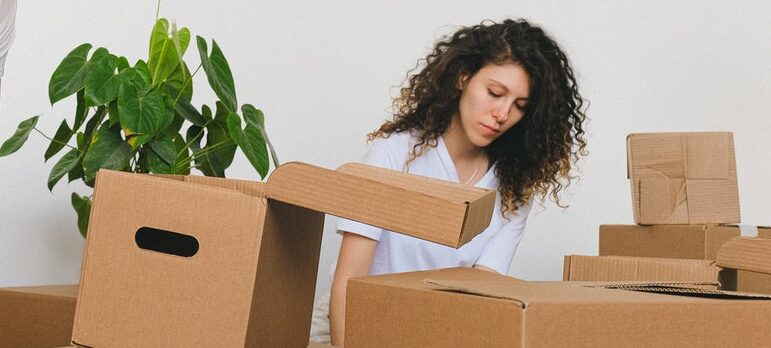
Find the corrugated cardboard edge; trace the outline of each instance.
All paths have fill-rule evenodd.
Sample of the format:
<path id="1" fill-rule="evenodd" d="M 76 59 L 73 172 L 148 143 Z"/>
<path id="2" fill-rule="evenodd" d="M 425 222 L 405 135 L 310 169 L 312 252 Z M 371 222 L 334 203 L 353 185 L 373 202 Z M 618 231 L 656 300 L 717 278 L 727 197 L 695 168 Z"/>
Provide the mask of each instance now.
<path id="1" fill-rule="evenodd" d="M 771 274 L 771 239 L 759 237 L 746 237 L 740 236 L 732 239 L 725 243 L 718 251 L 716 259 L 716 264 L 721 267 L 763 273 Z"/>
<path id="2" fill-rule="evenodd" d="M 456 248 L 486 228 L 489 224 L 495 200 L 495 192 L 476 188 L 469 189 L 447 182 L 360 164 L 347 164 L 334 171 L 298 162 L 288 162 L 276 169 L 267 181 L 266 197 L 345 218 L 362 222 Z M 372 209 L 380 209 L 383 214 L 372 214 Z M 436 216 L 426 216 L 432 210 Z M 394 215 L 390 220 L 386 213 Z M 381 197 L 374 197 L 377 192 Z M 357 201 L 361 204 L 351 204 Z"/>

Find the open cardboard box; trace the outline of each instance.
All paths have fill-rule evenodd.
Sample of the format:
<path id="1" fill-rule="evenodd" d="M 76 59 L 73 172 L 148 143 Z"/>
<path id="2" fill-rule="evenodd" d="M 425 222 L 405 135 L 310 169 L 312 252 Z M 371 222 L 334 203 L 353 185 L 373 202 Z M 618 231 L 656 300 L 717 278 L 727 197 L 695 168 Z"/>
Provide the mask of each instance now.
<path id="1" fill-rule="evenodd" d="M 70 342 L 76 303 L 78 285 L 53 285 L 47 286 L 0 288 L 0 348 L 39 347 L 52 347 L 64 345 Z"/>
<path id="2" fill-rule="evenodd" d="M 597 256 L 565 255 L 563 281 L 667 281 L 690 282 L 704 282 L 719 283 L 720 268 L 716 266 L 714 261 L 703 260 L 633 257 L 615 256 Z"/>
<path id="3" fill-rule="evenodd" d="M 627 148 L 628 176 L 631 182 L 635 223 L 648 225 L 657 224 L 703 224 L 736 223 L 740 222 L 737 177 L 734 151 L 733 134 L 729 132 L 688 132 L 686 133 L 653 133 L 631 134 L 627 137 Z"/>
<path id="4" fill-rule="evenodd" d="M 496 194 L 488 191 L 359 164 L 347 164 L 334 171 L 296 162 L 282 165 L 274 171 L 265 184 L 247 181 L 193 176 L 161 177 L 103 170 L 98 172 L 82 269 L 81 284 L 72 338 L 74 344 L 92 347 L 305 347 L 308 343 L 316 276 L 325 212 L 458 248 L 488 226 Z"/>
<path id="5" fill-rule="evenodd" d="M 771 311 L 771 300 L 759 295 L 750 295 L 667 284 L 655 287 L 632 284 L 639 289 L 651 291 L 657 288 L 687 295 L 683 296 L 605 288 L 608 284 L 590 285 L 568 282 L 527 282 L 479 270 L 460 268 L 353 278 L 348 284 L 345 341 L 347 348 L 370 347 L 681 347 L 729 346 L 744 347 L 766 346 L 771 340 L 771 322 L 765 319 Z"/>

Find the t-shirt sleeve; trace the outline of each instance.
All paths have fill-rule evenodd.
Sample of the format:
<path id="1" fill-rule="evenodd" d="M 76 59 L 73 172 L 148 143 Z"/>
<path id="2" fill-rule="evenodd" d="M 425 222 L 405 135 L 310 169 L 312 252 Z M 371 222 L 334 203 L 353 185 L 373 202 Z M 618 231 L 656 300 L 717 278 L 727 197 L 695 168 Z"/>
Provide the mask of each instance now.
<path id="1" fill-rule="evenodd" d="M 369 149 L 362 159 L 361 163 L 388 169 L 394 169 L 394 163 L 393 159 L 380 139 L 374 141 Z M 347 219 L 341 218 L 338 221 L 337 233 L 348 232 L 353 233 L 375 240 L 379 240 L 381 235 L 382 235 L 383 229 L 370 225 Z"/>
<path id="2" fill-rule="evenodd" d="M 527 219 L 532 206 L 532 200 L 523 206 L 519 206 L 516 215 L 508 214 L 509 221 L 504 223 L 493 237 L 486 244 L 476 264 L 490 268 L 501 274 L 507 274 L 517 248 L 523 236 Z"/>

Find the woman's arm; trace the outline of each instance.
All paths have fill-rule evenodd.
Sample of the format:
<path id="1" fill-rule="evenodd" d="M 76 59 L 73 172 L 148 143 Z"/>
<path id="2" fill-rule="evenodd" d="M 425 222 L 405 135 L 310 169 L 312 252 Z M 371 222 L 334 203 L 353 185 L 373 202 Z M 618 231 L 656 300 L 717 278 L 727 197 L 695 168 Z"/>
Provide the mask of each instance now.
<path id="1" fill-rule="evenodd" d="M 332 286 L 331 290 L 330 307 L 330 333 L 332 344 L 338 347 L 344 347 L 345 312 L 345 304 L 347 283 L 350 278 L 368 275 L 378 241 L 352 233 L 344 232 Z"/>

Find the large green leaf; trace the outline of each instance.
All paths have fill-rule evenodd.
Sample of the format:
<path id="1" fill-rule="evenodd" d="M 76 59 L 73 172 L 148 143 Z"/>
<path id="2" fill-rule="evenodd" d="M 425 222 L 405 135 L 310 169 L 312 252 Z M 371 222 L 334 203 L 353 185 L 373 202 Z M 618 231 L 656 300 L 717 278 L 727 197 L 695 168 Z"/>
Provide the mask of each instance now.
<path id="1" fill-rule="evenodd" d="M 193 82 L 189 71 L 186 64 L 182 61 L 167 79 L 165 84 L 167 88 L 166 89 L 175 100 L 180 100 L 191 101 L 193 93 Z M 180 91 L 182 95 L 179 97 Z"/>
<path id="2" fill-rule="evenodd" d="M 118 60 L 114 55 L 107 54 L 97 59 L 92 58 L 88 70 L 88 74 L 85 83 L 85 99 L 88 105 L 93 106 L 106 104 L 117 97 L 118 89 L 120 85 L 120 81 L 119 76 L 116 71 Z"/>
<path id="3" fill-rule="evenodd" d="M 73 169 L 67 173 L 68 183 L 78 179 L 84 178 L 84 174 L 82 162 L 84 156 L 81 156 L 77 163 Z M 80 132 L 76 135 L 78 147 L 84 154 L 87 148 L 84 144 L 85 142 L 85 134 Z"/>
<path id="4" fill-rule="evenodd" d="M 201 37 L 197 35 L 197 44 L 201 60 L 202 66 L 207 76 L 208 81 L 214 92 L 223 103 L 228 112 L 237 112 L 237 103 L 235 87 L 233 77 L 228 63 L 222 52 L 216 42 L 212 39 L 212 51 L 210 56 L 208 52 L 207 42 Z"/>
<path id="5" fill-rule="evenodd" d="M 85 121 L 87 117 L 88 113 L 88 108 L 85 102 L 85 98 L 83 89 L 77 93 L 76 100 L 76 108 L 75 119 L 72 130 L 75 132 L 79 130 L 79 129 Z"/>
<path id="6" fill-rule="evenodd" d="M 175 109 L 177 113 L 185 119 L 198 126 L 202 126 L 208 121 L 204 117 L 191 103 L 186 100 L 180 99 L 177 103 Z"/>
<path id="7" fill-rule="evenodd" d="M 267 175 L 269 164 L 268 156 L 265 139 L 260 131 L 251 124 L 247 124 L 245 129 L 241 129 L 241 120 L 238 114 L 234 113 L 230 113 L 227 118 L 228 129 L 231 136 L 241 149 L 251 164 L 263 178 Z"/>
<path id="8" fill-rule="evenodd" d="M 95 177 L 98 170 L 103 168 L 119 170 L 127 167 L 132 156 L 132 149 L 121 137 L 119 126 L 110 127 L 108 122 L 105 122 L 99 129 L 90 146 L 83 160 L 84 174 L 85 181 L 92 181 Z"/>
<path id="9" fill-rule="evenodd" d="M 151 74 L 152 85 L 155 86 L 167 79 L 177 67 L 180 61 L 180 56 L 177 51 L 176 46 L 170 37 L 168 21 L 162 18 L 156 22 L 151 35 L 150 50 L 149 54 L 148 67 Z M 189 31 L 186 38 L 189 43 Z"/>
<path id="10" fill-rule="evenodd" d="M 118 99 L 118 109 L 120 116 L 120 123 L 126 135 L 131 137 L 130 141 L 131 145 L 135 149 L 149 141 L 162 130 L 163 125 L 168 125 L 170 120 L 166 119 L 173 116 L 166 107 L 162 94 L 157 89 L 150 89 L 146 94 L 142 94 L 137 89 L 133 83 L 127 82 L 121 83 Z"/>
<path id="11" fill-rule="evenodd" d="M 177 174 L 190 175 L 190 165 L 191 161 L 189 157 L 190 156 L 189 149 L 186 144 L 185 139 L 178 133 L 174 138 L 173 142 L 177 153 L 177 157 L 174 166 L 174 173 Z"/>
<path id="12" fill-rule="evenodd" d="M 52 105 L 58 101 L 75 93 L 82 88 L 85 80 L 87 69 L 87 55 L 93 45 L 87 43 L 79 46 L 70 52 L 61 62 L 54 72 L 49 82 L 49 98 Z"/>
<path id="13" fill-rule="evenodd" d="M 49 175 L 48 182 L 48 186 L 50 192 L 58 181 L 65 175 L 74 169 L 80 162 L 81 157 L 83 156 L 83 153 L 77 149 L 73 149 L 67 153 L 56 163 L 52 169 Z"/>
<path id="14" fill-rule="evenodd" d="M 244 104 L 241 109 L 244 115 L 244 119 L 245 119 L 247 123 L 253 126 L 260 131 L 267 144 L 269 148 L 272 159 L 275 167 L 278 167 L 280 163 L 276 152 L 265 130 L 264 125 L 264 115 L 262 111 L 250 104 Z"/>
<path id="15" fill-rule="evenodd" d="M 45 162 L 46 161 L 55 155 L 69 142 L 71 138 L 74 133 L 70 128 L 65 118 L 62 122 L 56 132 L 53 139 L 50 144 L 44 155 Z"/>
<path id="16" fill-rule="evenodd" d="M 230 135 L 227 128 L 227 111 L 221 102 L 217 102 L 215 118 L 208 122 L 206 128 L 206 146 L 195 152 L 200 153 L 205 153 L 197 159 L 196 163 L 198 167 L 205 175 L 223 177 L 225 176 L 225 171 L 232 163 L 237 147 Z M 217 149 L 211 150 L 215 145 Z"/>
<path id="17" fill-rule="evenodd" d="M 34 128 L 38 120 L 39 114 L 28 119 L 23 121 L 18 125 L 17 129 L 13 135 L 0 146 L 0 157 L 6 156 L 11 154 L 15 152 L 22 147 L 28 138 L 30 133 Z"/>
<path id="18" fill-rule="evenodd" d="M 91 199 L 87 196 L 80 196 L 76 193 L 72 193 L 71 198 L 71 203 L 78 216 L 78 227 L 81 235 L 85 238 L 87 234 L 90 212 L 92 204 Z"/>
<path id="19" fill-rule="evenodd" d="M 151 147 L 153 153 L 157 155 L 160 159 L 168 164 L 174 164 L 177 158 L 177 152 L 175 147 L 174 142 L 173 136 L 163 136 L 149 143 L 150 149 Z"/>

